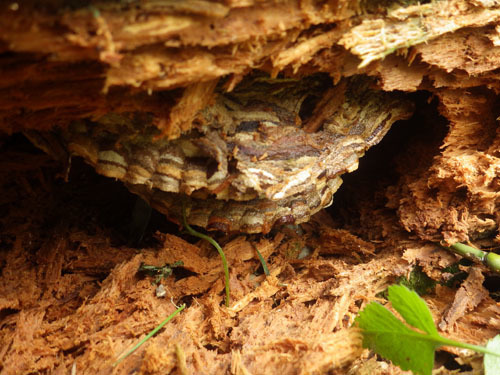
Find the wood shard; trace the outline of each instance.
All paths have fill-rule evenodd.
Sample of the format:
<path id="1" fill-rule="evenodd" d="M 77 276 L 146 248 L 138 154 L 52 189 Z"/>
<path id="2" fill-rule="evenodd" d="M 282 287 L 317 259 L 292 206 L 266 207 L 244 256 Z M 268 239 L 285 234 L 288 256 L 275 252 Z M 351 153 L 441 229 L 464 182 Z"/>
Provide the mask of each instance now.
<path id="1" fill-rule="evenodd" d="M 441 330 L 446 331 L 452 329 L 458 319 L 464 317 L 465 314 L 471 311 L 489 295 L 488 291 L 483 286 L 484 277 L 481 271 L 477 268 L 471 268 L 470 274 L 458 290 L 455 295 L 453 303 L 441 320 L 438 326 Z"/>

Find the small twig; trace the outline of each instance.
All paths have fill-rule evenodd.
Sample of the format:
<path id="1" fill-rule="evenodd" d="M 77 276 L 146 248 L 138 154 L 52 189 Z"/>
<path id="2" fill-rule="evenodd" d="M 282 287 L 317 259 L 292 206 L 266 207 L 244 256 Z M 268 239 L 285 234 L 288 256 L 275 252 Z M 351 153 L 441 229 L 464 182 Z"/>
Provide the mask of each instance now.
<path id="1" fill-rule="evenodd" d="M 225 278 L 225 290 L 226 294 L 225 303 L 226 307 L 229 307 L 230 301 L 229 273 L 228 264 L 224 253 L 222 249 L 218 243 L 214 239 L 209 236 L 196 231 L 187 223 L 185 206 L 183 203 L 183 219 L 184 225 L 188 232 L 192 235 L 205 240 L 214 246 L 217 250 L 222 260 L 224 270 Z"/>
<path id="2" fill-rule="evenodd" d="M 155 328 L 144 338 L 140 341 L 131 349 L 122 356 L 115 362 L 113 363 L 113 367 L 117 365 L 130 355 L 155 334 L 167 323 L 186 307 L 186 306 L 187 305 L 183 304 L 175 311 L 170 315 Z"/>

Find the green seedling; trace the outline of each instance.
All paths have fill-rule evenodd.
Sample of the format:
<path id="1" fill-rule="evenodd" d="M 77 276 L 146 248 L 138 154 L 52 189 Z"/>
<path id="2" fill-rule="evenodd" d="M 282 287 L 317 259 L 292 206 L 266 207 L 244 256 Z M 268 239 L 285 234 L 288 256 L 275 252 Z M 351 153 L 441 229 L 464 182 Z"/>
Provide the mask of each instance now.
<path id="1" fill-rule="evenodd" d="M 404 371 L 410 370 L 417 375 L 431 375 L 434 364 L 435 350 L 442 346 L 453 346 L 472 350 L 484 354 L 485 375 L 492 375 L 500 373 L 500 335 L 491 340 L 486 347 L 459 342 L 441 336 L 438 332 L 429 309 L 424 301 L 416 293 L 401 285 L 393 285 L 388 288 L 388 298 L 394 308 L 406 322 L 404 323 L 385 307 L 376 302 L 369 303 L 360 313 L 354 322 L 361 330 L 363 337 L 363 346 L 371 349 L 386 359 L 390 360 Z"/>
<path id="2" fill-rule="evenodd" d="M 211 237 L 202 233 L 198 232 L 191 227 L 187 222 L 186 215 L 185 207 L 183 204 L 183 220 L 184 226 L 187 230 L 189 234 L 207 241 L 213 246 L 215 247 L 219 254 L 221 258 L 223 266 L 225 278 L 225 291 L 226 295 L 225 302 L 226 307 L 229 307 L 230 301 L 229 271 L 228 265 L 225 254 L 219 244 Z"/>
<path id="3" fill-rule="evenodd" d="M 167 323 L 186 307 L 186 306 L 187 305 L 183 304 L 163 321 L 147 335 L 141 340 L 131 349 L 121 356 L 119 357 L 117 361 L 113 363 L 113 367 L 116 366 L 135 351 L 149 339 L 153 336 Z"/>
<path id="4" fill-rule="evenodd" d="M 162 266 L 147 265 L 142 262 L 139 268 L 138 271 L 139 272 L 155 278 L 154 284 L 159 284 L 162 279 L 166 278 L 171 275 L 175 267 L 183 266 L 183 261 L 177 261 L 171 264 L 166 264 Z"/>
<path id="5" fill-rule="evenodd" d="M 264 258 L 258 249 L 254 245 L 254 248 L 262 265 L 263 269 L 265 275 L 268 276 L 270 275 L 269 268 L 268 270 L 267 264 Z"/>

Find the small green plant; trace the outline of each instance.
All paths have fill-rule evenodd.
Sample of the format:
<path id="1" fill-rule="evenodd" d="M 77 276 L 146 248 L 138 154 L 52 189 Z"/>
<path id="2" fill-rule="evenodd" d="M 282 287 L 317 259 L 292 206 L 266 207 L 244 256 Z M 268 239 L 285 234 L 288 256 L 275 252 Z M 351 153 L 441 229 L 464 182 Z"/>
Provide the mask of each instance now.
<path id="1" fill-rule="evenodd" d="M 219 254 L 221 258 L 223 264 L 225 279 L 225 290 L 226 294 L 225 303 L 226 307 L 229 307 L 230 301 L 229 273 L 228 264 L 224 253 L 222 249 L 218 243 L 214 239 L 209 236 L 199 232 L 195 231 L 187 222 L 186 216 L 185 205 L 183 205 L 183 217 L 184 227 L 187 229 L 188 233 L 196 237 L 203 239 L 207 241 L 215 247 Z"/>
<path id="2" fill-rule="evenodd" d="M 141 264 L 138 270 L 138 272 L 142 273 L 155 278 L 154 284 L 159 284 L 161 280 L 171 275 L 175 267 L 183 266 L 183 261 L 177 261 L 171 264 L 166 264 L 162 266 L 157 266 L 149 265 L 142 263 Z"/>
<path id="3" fill-rule="evenodd" d="M 432 318 L 430 311 L 424 301 L 416 293 L 401 285 L 393 285 L 388 288 L 388 298 L 394 308 L 406 322 L 404 323 L 385 307 L 376 302 L 369 303 L 360 313 L 355 322 L 361 330 L 363 337 L 363 346 L 371 349 L 386 359 L 390 360 L 404 370 L 411 370 L 414 374 L 423 375 L 431 375 L 434 362 L 435 350 L 442 346 L 453 346 L 473 350 L 484 354 L 485 375 L 492 375 L 500 373 L 500 335 L 489 341 L 487 347 L 478 346 L 447 339 L 439 334 Z"/>
<path id="4" fill-rule="evenodd" d="M 435 287 L 436 283 L 433 279 L 429 278 L 422 270 L 421 266 L 415 266 L 410 273 L 408 277 L 404 276 L 398 277 L 395 282 L 396 284 L 406 286 L 408 289 L 413 290 L 419 295 L 425 295 L 431 293 Z M 376 297 L 384 299 L 388 299 L 388 288 L 383 291 L 377 294 Z"/>
<path id="5" fill-rule="evenodd" d="M 147 335 L 141 340 L 131 349 L 121 356 L 119 357 L 117 361 L 113 363 L 113 367 L 117 366 L 117 365 L 130 355 L 149 339 L 154 335 L 167 323 L 186 307 L 186 306 L 187 305 L 183 304 L 163 321 Z"/>
<path id="6" fill-rule="evenodd" d="M 265 275 L 268 276 L 270 275 L 269 268 L 268 270 L 267 264 L 264 258 L 258 249 L 254 245 L 254 248 L 262 265 L 263 269 Z"/>

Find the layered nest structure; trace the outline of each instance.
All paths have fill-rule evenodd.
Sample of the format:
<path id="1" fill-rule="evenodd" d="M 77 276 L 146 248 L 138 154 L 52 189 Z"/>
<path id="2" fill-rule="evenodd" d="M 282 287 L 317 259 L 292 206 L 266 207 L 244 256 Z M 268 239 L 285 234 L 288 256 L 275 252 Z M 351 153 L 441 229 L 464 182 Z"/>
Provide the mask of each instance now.
<path id="1" fill-rule="evenodd" d="M 371 300 L 381 300 L 388 285 L 405 280 L 421 291 L 441 332 L 446 336 L 480 345 L 499 332 L 498 277 L 482 265 L 463 260 L 440 246 L 468 241 L 491 252 L 499 248 L 500 146 L 498 93 L 500 89 L 500 5 L 496 0 L 378 1 L 314 1 L 192 0 L 82 1 L 2 2 L 0 34 L 0 368 L 4 374 L 34 373 L 257 374 L 397 374 L 403 371 L 363 348 L 360 332 L 352 326 L 358 312 Z M 183 210 L 189 223 L 208 229 L 221 244 L 229 262 L 231 297 L 229 308 L 224 305 L 223 265 L 210 244 L 194 239 L 182 230 Z M 479 360 L 465 351 L 449 349 L 437 355 L 436 373 L 481 373 Z M 116 359 L 183 303 L 188 307 L 141 348 L 115 367 Z M 143 271 L 146 264 L 164 270 L 153 276 Z M 266 260 L 270 275 L 264 273 L 258 253 Z M 145 201 L 157 209 L 150 217 Z"/>

